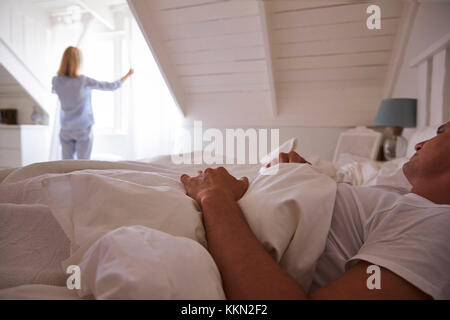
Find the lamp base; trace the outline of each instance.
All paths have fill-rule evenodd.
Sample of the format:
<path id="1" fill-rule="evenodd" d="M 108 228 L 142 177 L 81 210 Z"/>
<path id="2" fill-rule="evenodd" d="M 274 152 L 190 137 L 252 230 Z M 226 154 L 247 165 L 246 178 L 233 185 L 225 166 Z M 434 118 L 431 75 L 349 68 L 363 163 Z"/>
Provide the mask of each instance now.
<path id="1" fill-rule="evenodd" d="M 385 141 L 383 149 L 384 151 L 384 155 L 387 160 L 392 160 L 406 156 L 407 146 L 407 141 L 403 136 L 399 136 L 395 135 L 390 137 Z"/>

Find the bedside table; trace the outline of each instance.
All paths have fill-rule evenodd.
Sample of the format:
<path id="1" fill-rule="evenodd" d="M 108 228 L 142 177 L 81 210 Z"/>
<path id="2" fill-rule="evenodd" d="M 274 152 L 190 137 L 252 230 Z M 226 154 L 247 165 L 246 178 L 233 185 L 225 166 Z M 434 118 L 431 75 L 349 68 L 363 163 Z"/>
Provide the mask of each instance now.
<path id="1" fill-rule="evenodd" d="M 49 126 L 41 125 L 0 125 L 0 169 L 24 166 L 32 163 L 48 161 L 49 159 L 50 133 Z"/>

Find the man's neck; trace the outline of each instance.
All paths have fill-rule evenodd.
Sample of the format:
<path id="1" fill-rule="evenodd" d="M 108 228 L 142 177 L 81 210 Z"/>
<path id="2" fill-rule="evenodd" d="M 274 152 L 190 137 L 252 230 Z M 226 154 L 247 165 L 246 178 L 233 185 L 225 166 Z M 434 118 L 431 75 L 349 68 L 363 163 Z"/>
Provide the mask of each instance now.
<path id="1" fill-rule="evenodd" d="M 446 205 L 450 205 L 450 178 L 447 174 L 446 176 L 441 176 L 435 179 L 428 179 L 425 181 L 421 181 L 414 183 L 411 192 L 423 197 L 437 204 Z"/>

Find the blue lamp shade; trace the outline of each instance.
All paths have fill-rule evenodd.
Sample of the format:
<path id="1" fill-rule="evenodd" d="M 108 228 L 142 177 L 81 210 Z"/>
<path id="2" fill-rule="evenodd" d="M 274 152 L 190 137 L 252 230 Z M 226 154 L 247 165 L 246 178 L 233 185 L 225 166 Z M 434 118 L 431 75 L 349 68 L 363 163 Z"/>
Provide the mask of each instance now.
<path id="1" fill-rule="evenodd" d="M 416 99 L 402 98 L 393 98 L 391 99 L 384 99 L 381 103 L 374 124 L 375 126 L 379 126 L 402 127 L 402 128 L 409 127 L 416 127 L 416 117 L 417 101 Z"/>

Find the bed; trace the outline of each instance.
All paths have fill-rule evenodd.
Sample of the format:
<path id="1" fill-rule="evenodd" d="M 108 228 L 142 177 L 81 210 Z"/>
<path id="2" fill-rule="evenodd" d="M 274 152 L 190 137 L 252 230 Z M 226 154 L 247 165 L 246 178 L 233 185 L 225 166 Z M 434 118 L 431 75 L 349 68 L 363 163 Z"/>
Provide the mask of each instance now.
<path id="1" fill-rule="evenodd" d="M 218 270 L 208 251 L 200 210 L 194 201 L 186 196 L 179 178 L 182 173 L 194 175 L 209 166 L 201 165 L 173 165 L 169 155 L 135 162 L 61 161 L 35 164 L 25 167 L 0 171 L 0 299 L 225 299 Z M 247 176 L 252 184 L 246 194 L 239 202 L 256 237 L 283 268 L 307 291 L 311 284 L 315 263 L 323 250 L 331 218 L 337 182 L 368 186 L 383 184 L 407 190 L 410 186 L 400 170 L 407 158 L 386 162 L 380 162 L 359 158 L 339 166 L 313 156 L 308 156 L 311 165 L 285 164 L 269 168 L 259 165 L 224 165 L 235 177 Z M 436 127 L 416 131 L 410 141 L 408 156 L 412 154 L 415 143 L 433 137 Z M 65 272 L 75 265 L 81 269 L 80 287 L 68 290 L 71 273 Z M 285 141 L 278 151 L 286 152 L 294 148 L 296 139 Z M 306 248 L 305 243 L 315 242 L 314 249 Z M 278 170 L 271 173 L 263 170 Z"/>

